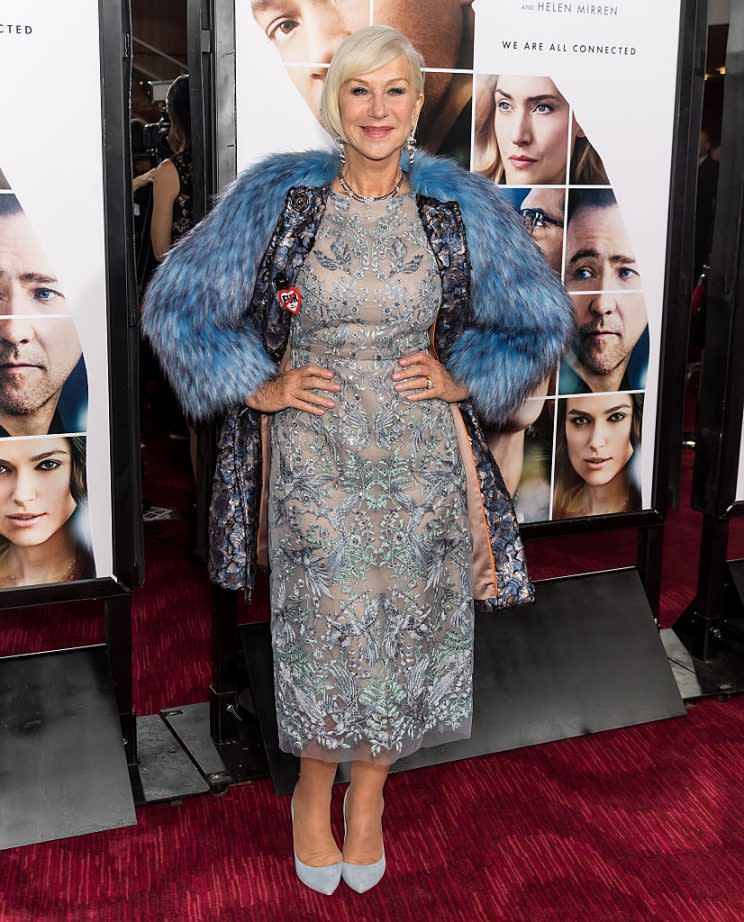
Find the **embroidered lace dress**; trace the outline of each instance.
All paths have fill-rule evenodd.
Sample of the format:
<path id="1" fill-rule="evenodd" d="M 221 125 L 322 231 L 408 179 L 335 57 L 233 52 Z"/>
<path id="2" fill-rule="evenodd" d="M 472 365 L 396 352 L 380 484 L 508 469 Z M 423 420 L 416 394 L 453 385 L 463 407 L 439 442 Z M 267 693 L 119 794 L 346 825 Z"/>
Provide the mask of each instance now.
<path id="1" fill-rule="evenodd" d="M 472 708 L 473 606 L 464 473 L 449 405 L 438 399 L 410 403 L 395 391 L 391 375 L 400 356 L 428 348 L 441 297 L 440 279 L 412 195 L 364 204 L 332 192 L 315 241 L 296 282 L 304 301 L 292 320 L 291 366 L 315 364 L 332 369 L 343 389 L 322 417 L 290 408 L 273 416 L 269 506 L 269 548 L 271 568 L 271 621 L 279 741 L 283 751 L 334 761 L 361 759 L 389 763 L 420 748 L 470 736 Z"/>

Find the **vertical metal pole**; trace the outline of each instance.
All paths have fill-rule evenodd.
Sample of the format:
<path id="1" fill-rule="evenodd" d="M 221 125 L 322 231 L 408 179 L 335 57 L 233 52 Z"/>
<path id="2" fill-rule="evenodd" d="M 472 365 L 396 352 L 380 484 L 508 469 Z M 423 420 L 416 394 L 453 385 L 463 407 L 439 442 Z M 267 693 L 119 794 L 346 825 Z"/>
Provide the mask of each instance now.
<path id="1" fill-rule="evenodd" d="M 721 626 L 724 613 L 727 572 L 727 556 L 729 521 L 706 514 L 703 520 L 697 594 L 692 603 L 674 624 L 673 629 L 693 656 L 699 659 L 707 660 L 717 657 L 720 649 Z"/>
<path id="2" fill-rule="evenodd" d="M 698 614 L 708 622 L 720 619 L 724 612 L 724 589 L 727 572 L 727 560 L 729 520 L 719 520 L 712 516 L 705 515 L 703 521 L 700 562 L 698 578 Z"/>
<path id="3" fill-rule="evenodd" d="M 657 625 L 659 620 L 663 558 L 664 530 L 664 523 L 639 529 L 637 564 L 640 576 Z"/>
<path id="4" fill-rule="evenodd" d="M 237 738 L 238 724 L 234 712 L 239 690 L 237 686 L 238 664 L 237 659 L 240 653 L 237 618 L 237 594 L 214 586 L 212 590 L 212 682 L 210 686 L 210 733 L 215 744 L 220 745 Z"/>
<path id="5" fill-rule="evenodd" d="M 189 0 L 189 63 L 192 76 L 192 126 L 195 130 L 194 147 L 201 147 L 194 160 L 195 216 L 198 220 L 209 210 L 211 197 L 235 176 L 234 1 L 230 0 Z M 236 739 L 238 728 L 235 712 L 238 694 L 240 646 L 237 619 L 237 598 L 235 593 L 212 587 L 212 678 L 210 688 L 210 734 L 216 746 Z M 218 423 L 198 427 L 197 525 L 196 552 L 204 560 L 208 555 L 208 522 L 212 480 L 217 457 Z"/>
<path id="6" fill-rule="evenodd" d="M 136 717 L 133 705 L 132 682 L 132 638 L 131 595 L 127 593 L 104 600 L 104 633 L 115 691 L 116 700 L 122 728 L 127 764 L 131 766 L 138 763 Z"/>

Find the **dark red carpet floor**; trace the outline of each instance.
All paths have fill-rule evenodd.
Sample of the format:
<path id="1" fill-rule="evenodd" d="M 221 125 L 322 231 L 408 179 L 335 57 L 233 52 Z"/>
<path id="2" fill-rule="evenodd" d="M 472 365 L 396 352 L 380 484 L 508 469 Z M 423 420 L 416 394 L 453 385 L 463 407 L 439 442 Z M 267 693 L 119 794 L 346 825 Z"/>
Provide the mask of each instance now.
<path id="1" fill-rule="evenodd" d="M 387 787 L 385 820 L 388 873 L 378 888 L 361 897 L 341 885 L 331 898 L 311 893 L 296 880 L 291 858 L 288 798 L 275 798 L 269 780 L 231 789 L 223 798 L 204 796 L 183 803 L 139 809 L 137 827 L 0 852 L 0 921 L 85 920 L 96 922 L 231 922 L 235 920 L 350 920 L 508 920 L 512 922 L 555 922 L 629 920 L 685 922 L 742 922 L 744 915 L 744 696 L 725 702 L 710 699 L 691 707 L 685 717 L 392 776 Z M 187 560 L 188 529 L 182 521 L 147 525 L 147 584 L 135 597 L 135 703 L 139 713 L 205 700 L 209 679 L 208 589 L 203 569 Z M 97 642 L 101 638 L 100 609 L 93 605 L 3 612 L 0 655 Z M 533 575 L 538 578 L 634 563 L 636 533 L 618 532 L 602 536 L 533 541 L 528 546 Z M 662 623 L 671 624 L 694 595 L 699 540 L 699 516 L 686 507 L 669 518 L 665 556 Z M 147 497 L 157 505 L 175 505 L 188 519 L 191 501 L 185 443 L 162 441 L 150 445 Z M 733 526 L 730 557 L 744 556 L 744 522 Z M 684 499 L 689 496 L 692 455 L 684 454 Z M 336 831 L 340 838 L 340 789 L 334 799 Z"/>

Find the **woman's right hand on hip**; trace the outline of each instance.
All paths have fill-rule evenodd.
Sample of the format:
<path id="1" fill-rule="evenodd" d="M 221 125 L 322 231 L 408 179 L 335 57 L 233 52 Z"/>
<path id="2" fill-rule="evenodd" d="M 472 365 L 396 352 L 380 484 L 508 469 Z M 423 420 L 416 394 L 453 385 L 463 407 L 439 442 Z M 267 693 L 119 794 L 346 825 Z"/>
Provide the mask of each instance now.
<path id="1" fill-rule="evenodd" d="M 317 415 L 322 415 L 337 404 L 327 396 L 314 393 L 317 390 L 333 393 L 341 391 L 341 385 L 334 382 L 334 371 L 313 365 L 308 365 L 297 368 L 288 369 L 266 383 L 246 399 L 247 406 L 262 413 L 274 413 L 291 407 Z"/>

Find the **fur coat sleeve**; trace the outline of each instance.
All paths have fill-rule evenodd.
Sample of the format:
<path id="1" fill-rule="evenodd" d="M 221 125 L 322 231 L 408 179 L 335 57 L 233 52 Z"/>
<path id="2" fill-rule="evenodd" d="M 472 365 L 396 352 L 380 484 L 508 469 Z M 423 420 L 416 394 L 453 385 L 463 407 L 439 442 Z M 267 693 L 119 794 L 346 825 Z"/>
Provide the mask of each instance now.
<path id="1" fill-rule="evenodd" d="M 244 172 L 224 190 L 212 211 L 170 251 L 150 282 L 143 303 L 142 325 L 181 404 L 193 419 L 207 419 L 241 404 L 276 372 L 275 366 L 264 348 L 262 332 L 255 327 L 250 315 L 250 305 L 259 264 L 268 245 L 290 186 L 304 180 L 317 181 L 319 156 L 307 153 L 276 156 Z"/>
<path id="2" fill-rule="evenodd" d="M 446 364 L 453 376 L 466 385 L 482 422 L 497 424 L 506 422 L 542 380 L 553 373 L 574 332 L 574 316 L 571 302 L 558 276 L 548 264 L 526 231 L 514 210 L 491 182 L 480 176 L 466 171 L 446 160 L 425 155 L 413 175 L 412 184 L 417 192 L 445 201 L 456 200 L 462 216 L 471 270 L 471 310 L 465 330 L 452 346 Z"/>

